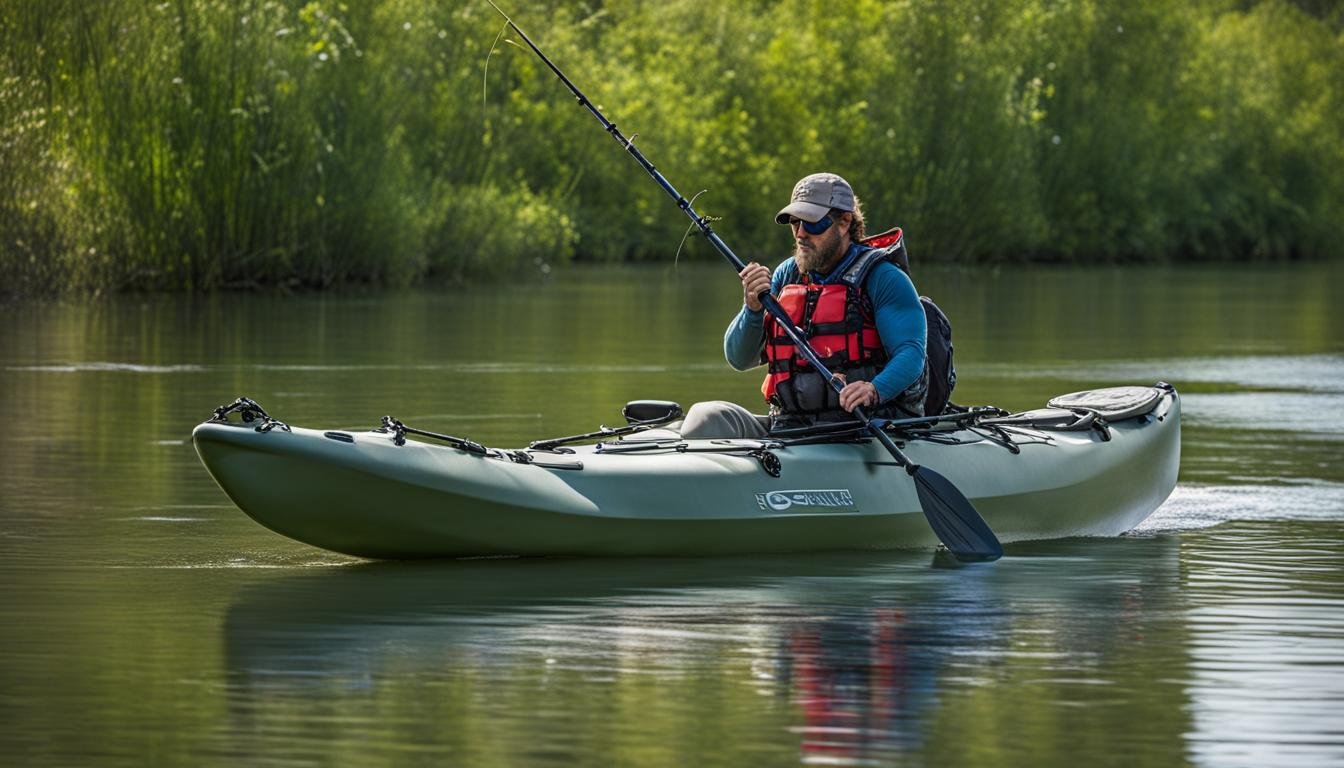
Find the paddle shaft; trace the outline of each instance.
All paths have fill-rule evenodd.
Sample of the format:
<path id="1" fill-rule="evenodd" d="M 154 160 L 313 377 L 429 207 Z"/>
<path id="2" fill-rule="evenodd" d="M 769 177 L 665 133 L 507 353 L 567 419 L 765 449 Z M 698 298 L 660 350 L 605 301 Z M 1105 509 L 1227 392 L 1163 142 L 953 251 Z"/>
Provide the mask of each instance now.
<path id="1" fill-rule="evenodd" d="M 694 223 L 719 253 L 740 273 L 747 266 L 713 230 L 706 218 L 698 214 L 691 204 L 618 128 L 582 92 L 498 6 L 490 2 L 505 19 L 508 24 L 571 92 L 582 106 L 588 110 L 602 125 L 605 129 L 659 185 Z M 757 297 L 763 306 L 774 318 L 805 359 L 828 380 L 836 392 L 842 391 L 845 383 L 828 369 L 801 331 L 774 297 L 766 289 Z M 917 467 L 904 456 L 890 436 L 873 424 L 862 408 L 856 407 L 852 412 L 874 435 L 903 467 L 913 474 Z"/>

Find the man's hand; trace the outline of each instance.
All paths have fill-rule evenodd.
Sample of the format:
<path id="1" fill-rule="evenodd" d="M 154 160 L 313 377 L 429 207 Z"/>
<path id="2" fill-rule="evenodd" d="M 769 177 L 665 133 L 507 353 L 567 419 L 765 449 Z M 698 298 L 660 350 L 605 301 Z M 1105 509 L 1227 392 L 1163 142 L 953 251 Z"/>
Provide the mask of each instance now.
<path id="1" fill-rule="evenodd" d="M 846 384 L 839 394 L 839 404 L 847 412 L 852 412 L 855 407 L 875 405 L 879 403 L 880 397 L 875 385 L 868 381 L 857 381 Z M 842 381 L 846 381 L 844 375 L 838 373 L 834 375 Z"/>
<path id="2" fill-rule="evenodd" d="M 759 299 L 761 292 L 770 290 L 771 274 L 767 268 L 757 263 L 751 262 L 738 274 L 742 281 L 744 296 L 744 305 L 753 312 L 759 312 L 763 310 L 763 305 Z"/>

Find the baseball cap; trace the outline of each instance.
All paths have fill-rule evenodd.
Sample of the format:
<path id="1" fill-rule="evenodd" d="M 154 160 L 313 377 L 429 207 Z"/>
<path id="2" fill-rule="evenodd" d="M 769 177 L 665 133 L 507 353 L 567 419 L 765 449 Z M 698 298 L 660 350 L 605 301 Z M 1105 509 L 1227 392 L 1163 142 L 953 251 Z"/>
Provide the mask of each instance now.
<path id="1" fill-rule="evenodd" d="M 849 183 L 837 174 L 824 172 L 809 175 L 798 181 L 793 190 L 790 203 L 779 211 L 775 219 L 778 224 L 787 224 L 791 217 L 810 222 L 820 221 L 830 210 L 852 211 L 854 207 L 854 193 Z"/>

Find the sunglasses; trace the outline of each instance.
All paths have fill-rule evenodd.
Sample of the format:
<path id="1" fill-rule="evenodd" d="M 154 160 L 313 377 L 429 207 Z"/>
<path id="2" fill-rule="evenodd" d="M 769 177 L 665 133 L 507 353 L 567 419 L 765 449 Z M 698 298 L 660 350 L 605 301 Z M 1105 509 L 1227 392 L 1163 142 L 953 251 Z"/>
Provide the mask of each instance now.
<path id="1" fill-rule="evenodd" d="M 808 222 L 795 217 L 791 217 L 789 222 L 791 226 L 800 224 L 805 232 L 811 235 L 820 235 L 829 229 L 833 223 L 832 218 L 828 215 L 815 222 Z"/>

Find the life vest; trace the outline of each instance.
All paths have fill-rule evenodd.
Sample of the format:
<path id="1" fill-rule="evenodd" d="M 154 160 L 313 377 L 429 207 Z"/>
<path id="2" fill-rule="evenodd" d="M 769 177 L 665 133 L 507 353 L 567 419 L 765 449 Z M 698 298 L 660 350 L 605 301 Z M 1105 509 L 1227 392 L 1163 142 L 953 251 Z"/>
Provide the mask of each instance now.
<path id="1" fill-rule="evenodd" d="M 949 319 L 933 300 L 927 296 L 920 294 L 919 299 L 925 313 L 927 330 L 925 372 L 920 379 L 928 379 L 920 415 L 941 415 L 947 410 L 960 408 L 949 401 L 957 380 L 953 356 L 952 331 Z M 901 229 L 897 227 L 861 240 L 859 244 L 881 249 L 887 252 L 886 258 L 911 277 L 909 259 Z M 907 398 L 908 390 L 897 399 Z M 921 384 L 918 380 L 911 388 Z"/>
<path id="2" fill-rule="evenodd" d="M 886 260 L 905 270 L 903 237 L 897 228 L 884 241 L 874 238 L 860 245 L 865 249 L 837 276 L 825 283 L 815 283 L 805 272 L 799 281 L 785 285 L 776 299 L 831 372 L 844 374 L 848 381 L 871 380 L 884 368 L 889 359 L 875 326 L 873 306 L 861 287 L 873 268 Z M 839 406 L 838 392 L 800 353 L 773 316 L 766 314 L 763 356 L 768 368 L 761 392 L 775 413 L 823 418 L 853 418 Z M 871 415 L 883 417 L 923 415 L 922 406 L 928 386 L 927 365 L 916 381 L 899 396 L 868 410 Z M 882 247 L 871 247 L 874 240 Z"/>

